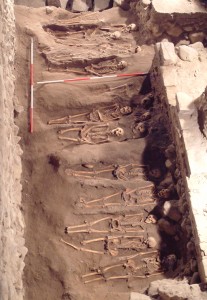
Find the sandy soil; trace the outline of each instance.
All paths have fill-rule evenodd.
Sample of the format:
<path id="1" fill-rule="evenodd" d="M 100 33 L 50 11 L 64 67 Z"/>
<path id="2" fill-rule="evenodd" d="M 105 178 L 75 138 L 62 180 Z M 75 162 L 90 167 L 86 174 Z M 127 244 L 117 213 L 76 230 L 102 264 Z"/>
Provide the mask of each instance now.
<path id="1" fill-rule="evenodd" d="M 164 151 L 170 141 L 165 125 L 166 120 L 161 117 L 159 104 L 151 97 L 149 79 L 145 76 L 130 78 L 63 84 L 35 85 L 35 127 L 33 135 L 28 132 L 29 58 L 30 35 L 35 37 L 35 81 L 62 79 L 90 75 L 96 73 L 100 75 L 112 73 L 148 72 L 152 62 L 153 48 L 143 46 L 141 51 L 136 53 L 136 32 L 130 32 L 125 25 L 120 27 L 116 24 L 129 24 L 134 21 L 127 13 L 117 9 L 89 15 L 88 20 L 82 15 L 75 15 L 57 8 L 51 14 L 47 14 L 45 9 L 31 9 L 18 6 L 16 10 L 18 41 L 18 50 L 16 60 L 17 77 L 16 92 L 19 102 L 25 109 L 22 114 L 16 113 L 16 120 L 22 137 L 23 159 L 23 207 L 26 223 L 26 245 L 29 250 L 26 261 L 25 275 L 26 299 L 32 300 L 45 299 L 109 299 L 117 293 L 125 293 L 129 291 L 144 291 L 151 280 L 174 276 L 173 269 L 164 268 L 162 260 L 167 254 L 180 253 L 173 236 L 161 235 L 156 224 L 145 221 L 151 212 L 159 217 L 159 207 L 156 195 L 160 182 L 168 176 L 164 163 Z M 112 104 L 116 104 L 118 108 L 118 117 L 109 117 L 106 127 L 96 127 L 105 124 L 100 118 L 97 122 L 86 117 L 81 119 L 82 123 L 71 123 L 71 117 L 67 124 L 49 125 L 48 121 L 68 116 L 92 112 L 100 117 L 100 111 Z M 137 127 L 146 112 L 150 114 L 145 122 L 146 132 L 141 135 Z M 124 135 L 118 137 L 110 134 L 110 130 L 120 127 L 124 130 Z M 121 39 L 115 40 L 110 35 L 118 28 L 122 30 Z M 120 107 L 131 106 L 131 112 L 127 115 L 120 115 Z M 128 66 L 120 70 L 117 64 L 124 59 Z M 90 133 L 85 135 L 86 124 L 82 121 L 89 121 Z M 161 174 L 156 178 L 151 174 L 158 167 Z M 150 245 L 149 236 L 158 242 L 154 245 Z M 64 129 L 74 129 L 62 134 L 58 131 Z M 75 139 L 76 141 L 60 139 L 60 136 Z M 96 44 L 99 48 L 83 44 Z M 103 142 L 103 132 L 108 140 Z M 92 271 L 96 274 L 84 276 Z"/>

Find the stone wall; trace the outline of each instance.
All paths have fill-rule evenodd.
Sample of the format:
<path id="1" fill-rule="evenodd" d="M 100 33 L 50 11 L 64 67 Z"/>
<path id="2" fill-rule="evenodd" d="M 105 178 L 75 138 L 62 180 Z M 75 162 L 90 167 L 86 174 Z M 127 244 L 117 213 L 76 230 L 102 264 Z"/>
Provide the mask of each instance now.
<path id="1" fill-rule="evenodd" d="M 131 7 L 138 17 L 138 21 L 139 29 L 141 34 L 144 38 L 141 42 L 145 43 L 146 41 L 149 42 L 161 41 L 163 39 L 167 39 L 175 44 L 178 42 L 182 41 L 182 43 L 187 45 L 199 41 L 203 42 L 207 36 L 207 10 L 204 4 L 202 6 L 202 2 L 191 0 L 176 0 L 172 1 L 158 0 L 139 0 L 131 3 Z"/>
<path id="2" fill-rule="evenodd" d="M 14 77 L 14 62 L 15 30 L 15 26 L 12 0 L 0 1 L 0 87 L 0 136 L 1 140 L 0 147 L 0 159 L 1 163 L 0 176 L 0 260 L 0 300 L 18 300 L 23 299 L 23 293 L 22 274 L 24 266 L 24 258 L 27 250 L 24 246 L 24 237 L 23 239 L 24 224 L 21 212 L 21 187 L 20 183 L 21 171 L 21 160 L 20 158 L 21 150 L 18 144 L 19 138 L 17 135 L 18 129 L 14 124 L 14 106 L 13 108 L 15 78 Z"/>
<path id="3" fill-rule="evenodd" d="M 205 90 L 203 93 L 199 98 L 196 103 L 196 106 L 198 110 L 198 118 L 200 130 L 205 137 L 207 138 L 207 86 Z"/>
<path id="4" fill-rule="evenodd" d="M 176 161 L 172 161 L 174 176 L 177 180 L 176 185 L 177 192 L 180 198 L 179 203 L 180 209 L 184 216 L 181 226 L 186 233 L 188 242 L 186 251 L 189 251 L 189 267 L 192 268 L 193 264 L 193 259 L 197 259 L 198 270 L 200 277 L 203 282 L 207 282 L 207 239 L 206 235 L 207 229 L 207 201 L 206 197 L 207 175 L 207 158 L 206 154 L 207 144 L 206 138 L 200 128 L 198 115 L 198 103 L 203 103 L 199 107 L 200 110 L 204 110 L 205 99 L 206 95 L 204 92 L 207 82 L 207 75 L 205 71 L 207 63 L 207 51 L 201 42 L 196 43 L 189 46 L 180 46 L 175 48 L 173 44 L 168 42 L 156 43 L 156 53 L 152 70 L 151 77 L 153 87 L 156 96 L 162 103 L 163 109 L 163 113 L 167 115 L 170 122 L 170 130 L 175 144 L 176 152 Z M 195 273 L 198 271 L 194 268 Z M 196 254 L 194 255 L 194 249 Z"/>
<path id="5" fill-rule="evenodd" d="M 129 4 L 131 0 L 32 0 L 34 1 L 28 0 L 14 0 L 15 5 L 22 5 L 36 8 L 38 7 L 42 7 L 46 5 L 49 6 L 61 7 L 61 8 L 70 10 L 73 12 L 98 11 L 101 11 L 107 9 L 118 6 L 125 10 L 126 10 L 130 8 Z"/>

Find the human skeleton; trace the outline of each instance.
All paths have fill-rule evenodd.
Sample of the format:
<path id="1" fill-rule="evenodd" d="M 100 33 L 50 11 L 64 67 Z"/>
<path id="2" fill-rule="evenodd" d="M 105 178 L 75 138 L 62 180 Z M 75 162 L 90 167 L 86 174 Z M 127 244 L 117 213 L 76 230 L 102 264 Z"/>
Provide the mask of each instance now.
<path id="1" fill-rule="evenodd" d="M 83 207 L 89 208 L 94 207 L 100 207 L 119 206 L 123 206 L 123 205 L 131 207 L 137 207 L 146 206 L 150 205 L 154 203 L 153 192 L 154 185 L 150 183 L 150 185 L 144 187 L 133 189 L 129 189 L 118 191 L 116 192 L 103 197 L 87 201 L 84 197 L 80 197 L 80 201 L 79 205 Z M 108 200 L 112 201 L 114 202 L 108 202 Z"/>
<path id="2" fill-rule="evenodd" d="M 71 176 L 85 178 L 103 178 L 108 175 L 109 176 L 111 175 L 116 179 L 128 181 L 126 180 L 140 180 L 144 177 L 145 173 L 145 170 L 149 167 L 146 165 L 133 164 L 129 164 L 124 166 L 120 165 L 110 165 L 107 167 L 101 169 L 88 171 L 81 171 L 83 170 L 77 171 L 69 168 L 65 171 L 68 176 Z"/>
<path id="3" fill-rule="evenodd" d="M 96 144 L 105 143 L 117 138 L 119 139 L 124 135 L 124 131 L 123 129 L 119 127 L 112 129 L 110 129 L 110 127 L 108 123 L 104 124 L 100 124 L 88 125 L 87 124 L 72 128 L 60 130 L 57 132 L 59 133 L 58 138 L 61 140 L 65 140 L 73 142 L 82 144 L 83 143 L 92 144 Z M 66 133 L 71 133 L 73 132 L 77 133 L 75 138 L 73 137 L 65 136 Z M 77 135 L 78 132 L 78 137 Z"/>
<path id="4" fill-rule="evenodd" d="M 90 122 L 106 122 L 120 119 L 121 117 L 129 114 L 132 113 L 132 108 L 129 106 L 122 106 L 117 103 L 107 106 L 98 108 L 100 109 L 95 109 L 90 112 L 83 113 L 75 115 L 70 115 L 60 118 L 47 121 L 49 125 L 58 124 L 82 124 Z"/>

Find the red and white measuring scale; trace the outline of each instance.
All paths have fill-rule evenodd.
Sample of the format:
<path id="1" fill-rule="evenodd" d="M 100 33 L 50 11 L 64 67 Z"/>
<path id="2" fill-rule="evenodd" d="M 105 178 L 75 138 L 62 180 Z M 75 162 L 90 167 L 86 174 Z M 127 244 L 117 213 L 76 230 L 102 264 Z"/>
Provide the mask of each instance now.
<path id="1" fill-rule="evenodd" d="M 34 53 L 33 48 L 34 43 L 33 42 L 33 38 L 31 38 L 31 48 L 30 55 L 31 53 L 30 58 L 30 83 L 31 87 L 30 92 L 31 97 L 30 106 L 30 131 L 32 134 L 33 130 L 33 115 L 34 99 L 34 70 L 33 57 Z"/>
<path id="2" fill-rule="evenodd" d="M 42 81 L 36 83 L 38 84 L 42 84 L 59 83 L 64 83 L 78 81 L 98 80 L 110 78 L 130 77 L 139 76 L 147 75 L 149 73 L 131 73 L 127 74 L 118 74 L 108 75 L 100 77 L 96 76 L 90 77 L 80 77 L 69 79 L 58 80 L 48 81 Z"/>

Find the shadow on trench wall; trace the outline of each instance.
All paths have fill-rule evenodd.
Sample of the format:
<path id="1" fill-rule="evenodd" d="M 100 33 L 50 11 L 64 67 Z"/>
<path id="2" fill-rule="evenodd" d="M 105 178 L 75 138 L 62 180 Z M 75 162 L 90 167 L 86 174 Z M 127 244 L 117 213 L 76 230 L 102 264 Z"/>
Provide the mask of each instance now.
<path id="1" fill-rule="evenodd" d="M 167 116 L 162 113 L 162 106 L 158 99 L 154 99 L 154 96 L 151 92 L 150 78 L 147 76 L 143 84 L 140 93 L 140 97 L 150 95 L 149 100 L 146 104 L 145 108 L 153 117 L 147 121 L 148 132 L 145 138 L 146 144 L 142 158 L 142 163 L 149 166 L 145 174 L 146 179 L 154 183 L 154 198 L 156 202 L 156 206 L 153 210 L 148 212 L 151 215 L 155 216 L 157 220 L 158 230 L 160 237 L 160 258 L 161 264 L 167 278 L 173 278 L 178 276 L 180 271 L 180 266 L 184 267 L 187 262 L 186 247 L 188 241 L 186 236 L 183 234 L 181 226 L 181 215 L 177 210 L 178 217 L 174 219 L 167 217 L 175 213 L 171 207 L 167 215 L 163 215 L 163 207 L 166 201 L 173 201 L 176 203 L 179 199 L 175 186 L 176 180 L 173 176 L 175 170 L 166 167 L 166 152 L 173 142 L 168 127 L 169 125 Z M 132 102 L 132 106 L 137 105 L 135 98 Z M 172 153 L 175 160 L 175 153 Z"/>

